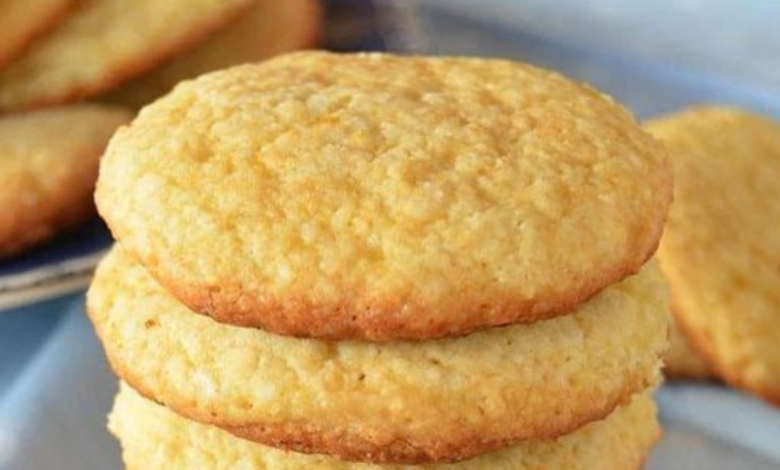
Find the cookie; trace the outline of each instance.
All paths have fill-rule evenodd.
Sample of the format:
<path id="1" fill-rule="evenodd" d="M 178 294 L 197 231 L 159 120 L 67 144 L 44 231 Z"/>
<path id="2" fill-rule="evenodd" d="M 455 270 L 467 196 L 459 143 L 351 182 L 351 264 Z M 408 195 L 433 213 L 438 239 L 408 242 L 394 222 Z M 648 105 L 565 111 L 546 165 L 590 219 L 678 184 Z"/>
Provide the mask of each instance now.
<path id="1" fill-rule="evenodd" d="M 678 327 L 672 326 L 670 329 L 670 346 L 666 353 L 664 360 L 664 374 L 673 379 L 687 379 L 706 380 L 712 378 L 712 374 L 709 368 L 691 347 L 688 343 L 688 340 Z"/>
<path id="2" fill-rule="evenodd" d="M 526 438 L 553 438 L 602 417 L 657 381 L 661 355 L 667 344 L 668 299 L 660 272 L 654 262 L 638 274 L 608 288 L 570 314 L 552 320 L 479 332 L 465 337 L 424 342 L 336 342 L 280 336 L 259 330 L 225 325 L 193 313 L 162 289 L 143 268 L 116 247 L 101 264 L 88 294 L 88 311 L 114 371 L 138 391 L 193 420 L 214 424 L 249 440 L 308 453 L 326 453 L 346 459 L 413 463 L 462 460 Z"/>
<path id="3" fill-rule="evenodd" d="M 549 318 L 566 313 L 610 284 L 638 271 L 656 248 L 671 195 L 671 178 L 662 147 L 638 127 L 629 113 L 604 95 L 552 72 L 514 62 L 482 59 L 404 57 L 381 54 L 342 54 L 301 52 L 202 76 L 146 107 L 132 125 L 114 138 L 102 167 L 97 192 L 98 208 L 125 249 L 142 262 L 165 287 L 192 309 L 226 323 L 262 328 L 278 334 L 333 339 L 427 339 L 461 335 L 484 328 Z"/>
<path id="4" fill-rule="evenodd" d="M 38 37 L 60 20 L 76 0 L 5 0 L 0 3 L 0 70 L 7 63 L 17 57 Z"/>
<path id="5" fill-rule="evenodd" d="M 776 404 L 780 404 L 780 247 L 780 125 L 767 118 L 738 109 L 723 107 L 699 107 L 653 121 L 646 127 L 667 145 L 675 173 L 675 200 L 659 253 L 661 263 L 672 287 L 675 317 L 694 349 L 719 376 L 731 384 L 744 388 Z"/>
<path id="6" fill-rule="evenodd" d="M 48 34 L 38 40 L 17 60 L 7 65 L 0 73 L 0 110 L 25 109 L 46 105 L 61 104 L 96 95 L 148 70 L 199 40 L 221 26 L 251 5 L 251 0 L 210 0 L 174 1 L 137 0 L 130 3 L 123 0 L 80 0 L 74 10 Z"/>
<path id="7" fill-rule="evenodd" d="M 92 198 L 100 158 L 114 130 L 131 119 L 131 114 L 117 107 L 90 105 L 80 105 L 60 109 L 0 116 L 0 259 L 16 254 L 27 248 L 50 238 L 59 232 L 83 221 L 95 213 Z"/>
<path id="8" fill-rule="evenodd" d="M 604 420 L 590 424 L 580 430 L 556 440 L 532 440 L 461 463 L 446 465 L 406 466 L 394 465 L 377 465 L 339 461 L 331 457 L 306 455 L 283 451 L 238 439 L 219 429 L 187 420 L 157 404 L 143 398 L 126 385 L 122 385 L 109 420 L 109 428 L 122 444 L 124 461 L 128 470 L 148 470 L 152 469 L 189 470 L 195 468 L 206 470 L 227 470 L 239 467 L 245 470 L 443 470 L 527 470 L 550 469 L 583 470 L 640 470 L 654 442 L 661 436 L 654 403 L 647 393 L 638 396 L 628 405 L 617 410 Z"/>
<path id="9" fill-rule="evenodd" d="M 315 46 L 319 38 L 322 16 L 318 0 L 256 0 L 251 10 L 216 34 L 169 62 L 135 79 L 107 95 L 103 100 L 128 106 L 137 109 L 170 91 L 174 85 L 185 79 L 192 78 L 207 72 L 238 64 L 261 61 L 274 55 Z"/>

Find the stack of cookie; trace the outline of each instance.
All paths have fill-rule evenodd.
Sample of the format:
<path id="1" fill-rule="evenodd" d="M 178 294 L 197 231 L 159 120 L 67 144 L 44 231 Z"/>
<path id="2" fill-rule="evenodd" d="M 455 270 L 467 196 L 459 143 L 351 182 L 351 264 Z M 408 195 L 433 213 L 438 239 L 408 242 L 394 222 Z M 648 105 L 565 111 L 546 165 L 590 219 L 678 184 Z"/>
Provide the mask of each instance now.
<path id="1" fill-rule="evenodd" d="M 177 81 L 229 65 L 260 60 L 275 54 L 315 45 L 321 24 L 318 0 L 200 0 L 192 2 L 173 1 L 75 0 L 7 0 L 0 2 L 0 119 L 0 258 L 14 256 L 94 216 L 93 196 L 99 159 L 113 131 L 133 117 L 128 109 L 137 109 L 168 91 Z M 118 106 L 75 104 L 86 99 L 112 102 Z"/>
<path id="2" fill-rule="evenodd" d="M 102 165 L 96 201 L 119 243 L 99 268 L 87 300 L 90 316 L 122 385 L 110 421 L 129 469 L 398 469 L 400 464 L 447 469 L 639 469 L 659 433 L 651 392 L 659 377 L 660 357 L 667 343 L 667 292 L 652 257 L 671 198 L 671 178 L 661 146 L 640 129 L 627 111 L 600 93 L 551 72 L 508 61 L 459 58 L 400 57 L 378 54 L 344 55 L 300 53 L 213 73 L 178 86 L 114 136 Z"/>

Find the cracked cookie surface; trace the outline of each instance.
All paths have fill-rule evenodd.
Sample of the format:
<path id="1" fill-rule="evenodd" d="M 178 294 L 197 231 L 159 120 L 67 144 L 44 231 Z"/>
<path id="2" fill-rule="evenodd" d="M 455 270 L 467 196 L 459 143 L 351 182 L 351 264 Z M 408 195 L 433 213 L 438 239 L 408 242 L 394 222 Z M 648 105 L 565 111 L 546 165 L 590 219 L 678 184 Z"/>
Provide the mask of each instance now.
<path id="1" fill-rule="evenodd" d="M 102 166 L 97 193 L 98 208 L 125 249 L 143 263 L 171 293 L 195 310 L 227 323 L 262 328 L 279 334 L 337 339 L 426 339 L 459 335 L 494 326 L 531 322 L 564 314 L 608 286 L 638 271 L 655 250 L 671 196 L 671 178 L 662 146 L 638 127 L 628 112 L 604 95 L 557 74 L 520 63 L 483 59 L 402 57 L 380 54 L 336 54 L 306 51 L 210 74 L 180 85 L 170 94 L 144 109 L 131 126 L 115 136 Z"/>

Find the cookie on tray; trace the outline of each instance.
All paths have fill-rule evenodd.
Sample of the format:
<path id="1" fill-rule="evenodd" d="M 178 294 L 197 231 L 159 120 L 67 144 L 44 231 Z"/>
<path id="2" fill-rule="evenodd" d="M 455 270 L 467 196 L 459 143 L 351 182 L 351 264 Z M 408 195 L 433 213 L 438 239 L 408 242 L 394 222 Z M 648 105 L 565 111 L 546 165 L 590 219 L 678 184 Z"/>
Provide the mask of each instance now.
<path id="1" fill-rule="evenodd" d="M 693 348 L 726 382 L 748 390 L 776 404 L 780 403 L 780 256 L 780 124 L 765 117 L 735 108 L 709 106 L 691 109 L 650 122 L 646 127 L 666 144 L 675 173 L 675 199 L 659 252 L 661 264 L 670 281 L 675 317 Z"/>
<path id="2" fill-rule="evenodd" d="M 234 65 L 263 60 L 275 55 L 296 50 L 314 47 L 318 43 L 322 20 L 320 0 L 256 0 L 251 10 L 241 15 L 238 20 L 233 22 L 189 51 L 179 55 L 173 60 L 131 81 L 104 97 L 105 101 L 125 105 L 136 109 L 153 101 L 168 92 L 180 81 L 198 76 L 204 73 Z"/>
<path id="3" fill-rule="evenodd" d="M 94 214 L 93 194 L 100 158 L 111 136 L 119 126 L 130 121 L 132 114 L 120 108 L 94 105 L 79 105 L 56 109 L 0 116 L 0 258 L 11 256 L 50 238 L 58 233 L 83 221 Z"/>
<path id="4" fill-rule="evenodd" d="M 17 57 L 37 38 L 46 32 L 60 20 L 76 2 L 76 0 L 3 0 L 0 4 L 0 70 L 6 64 Z"/>
<path id="5" fill-rule="evenodd" d="M 552 72 L 510 61 L 484 59 L 403 57 L 384 54 L 344 54 L 301 52 L 209 74 L 183 84 L 150 106 L 112 141 L 101 171 L 96 201 L 116 238 L 174 295 L 194 310 L 226 323 L 262 328 L 278 334 L 335 339 L 426 339 L 455 336 L 490 327 L 541 320 L 565 314 L 606 287 L 638 271 L 656 249 L 671 196 L 672 182 L 663 147 L 638 126 L 631 115 L 607 96 Z"/>
<path id="6" fill-rule="evenodd" d="M 191 419 L 217 425 L 241 437 L 266 444 L 307 453 L 324 453 L 347 459 L 411 463 L 458 461 L 529 438 L 554 438 L 602 417 L 658 381 L 661 354 L 667 346 L 668 296 L 660 271 L 653 262 L 636 275 L 609 287 L 568 315 L 531 324 L 485 330 L 463 337 L 425 341 L 401 341 L 378 343 L 359 341 L 329 341 L 281 336 L 254 329 L 222 324 L 192 312 L 165 291 L 144 268 L 116 247 L 101 264 L 88 294 L 88 311 L 114 371 L 141 393 Z"/>
<path id="7" fill-rule="evenodd" d="M 527 470 L 550 469 L 583 470 L 639 470 L 646 459 L 653 444 L 660 435 L 655 406 L 648 393 L 640 394 L 627 405 L 615 411 L 602 421 L 595 422 L 557 440 L 531 440 L 457 464 L 413 467 L 394 465 L 375 465 L 340 461 L 328 456 L 309 455 L 287 452 L 239 439 L 217 428 L 189 421 L 155 403 L 142 397 L 126 385 L 122 385 L 109 421 L 109 427 L 122 443 L 124 461 L 128 470 L 166 469 L 171 470 L 232 470 L 240 462 L 241 468 L 247 470 L 483 470 Z"/>
<path id="8" fill-rule="evenodd" d="M 251 0 L 172 0 L 168 1 L 150 0 L 80 0 L 72 12 L 52 30 L 38 40 L 19 58 L 0 71 L 0 110 L 16 110 L 65 103 L 92 96 L 110 89 L 166 60 L 200 40 L 252 5 Z"/>

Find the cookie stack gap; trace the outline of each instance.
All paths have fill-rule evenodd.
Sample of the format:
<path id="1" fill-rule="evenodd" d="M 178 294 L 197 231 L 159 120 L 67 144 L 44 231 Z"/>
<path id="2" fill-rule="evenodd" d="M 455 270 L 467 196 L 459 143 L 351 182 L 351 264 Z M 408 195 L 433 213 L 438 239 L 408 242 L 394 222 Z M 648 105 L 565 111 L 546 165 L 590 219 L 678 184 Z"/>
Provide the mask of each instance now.
<path id="1" fill-rule="evenodd" d="M 115 372 L 124 383 L 109 426 L 122 442 L 128 469 L 188 468 L 207 454 L 210 469 L 226 469 L 239 460 L 252 469 L 303 468 L 470 468 L 640 468 L 659 432 L 650 393 L 659 378 L 660 357 L 667 344 L 668 293 L 653 257 L 671 197 L 671 178 L 662 147 L 640 129 L 627 111 L 597 91 L 551 72 L 520 63 L 499 60 L 305 52 L 213 73 L 182 85 L 145 110 L 113 139 L 101 168 L 97 204 L 119 242 L 97 272 L 88 300 L 89 313 Z"/>

